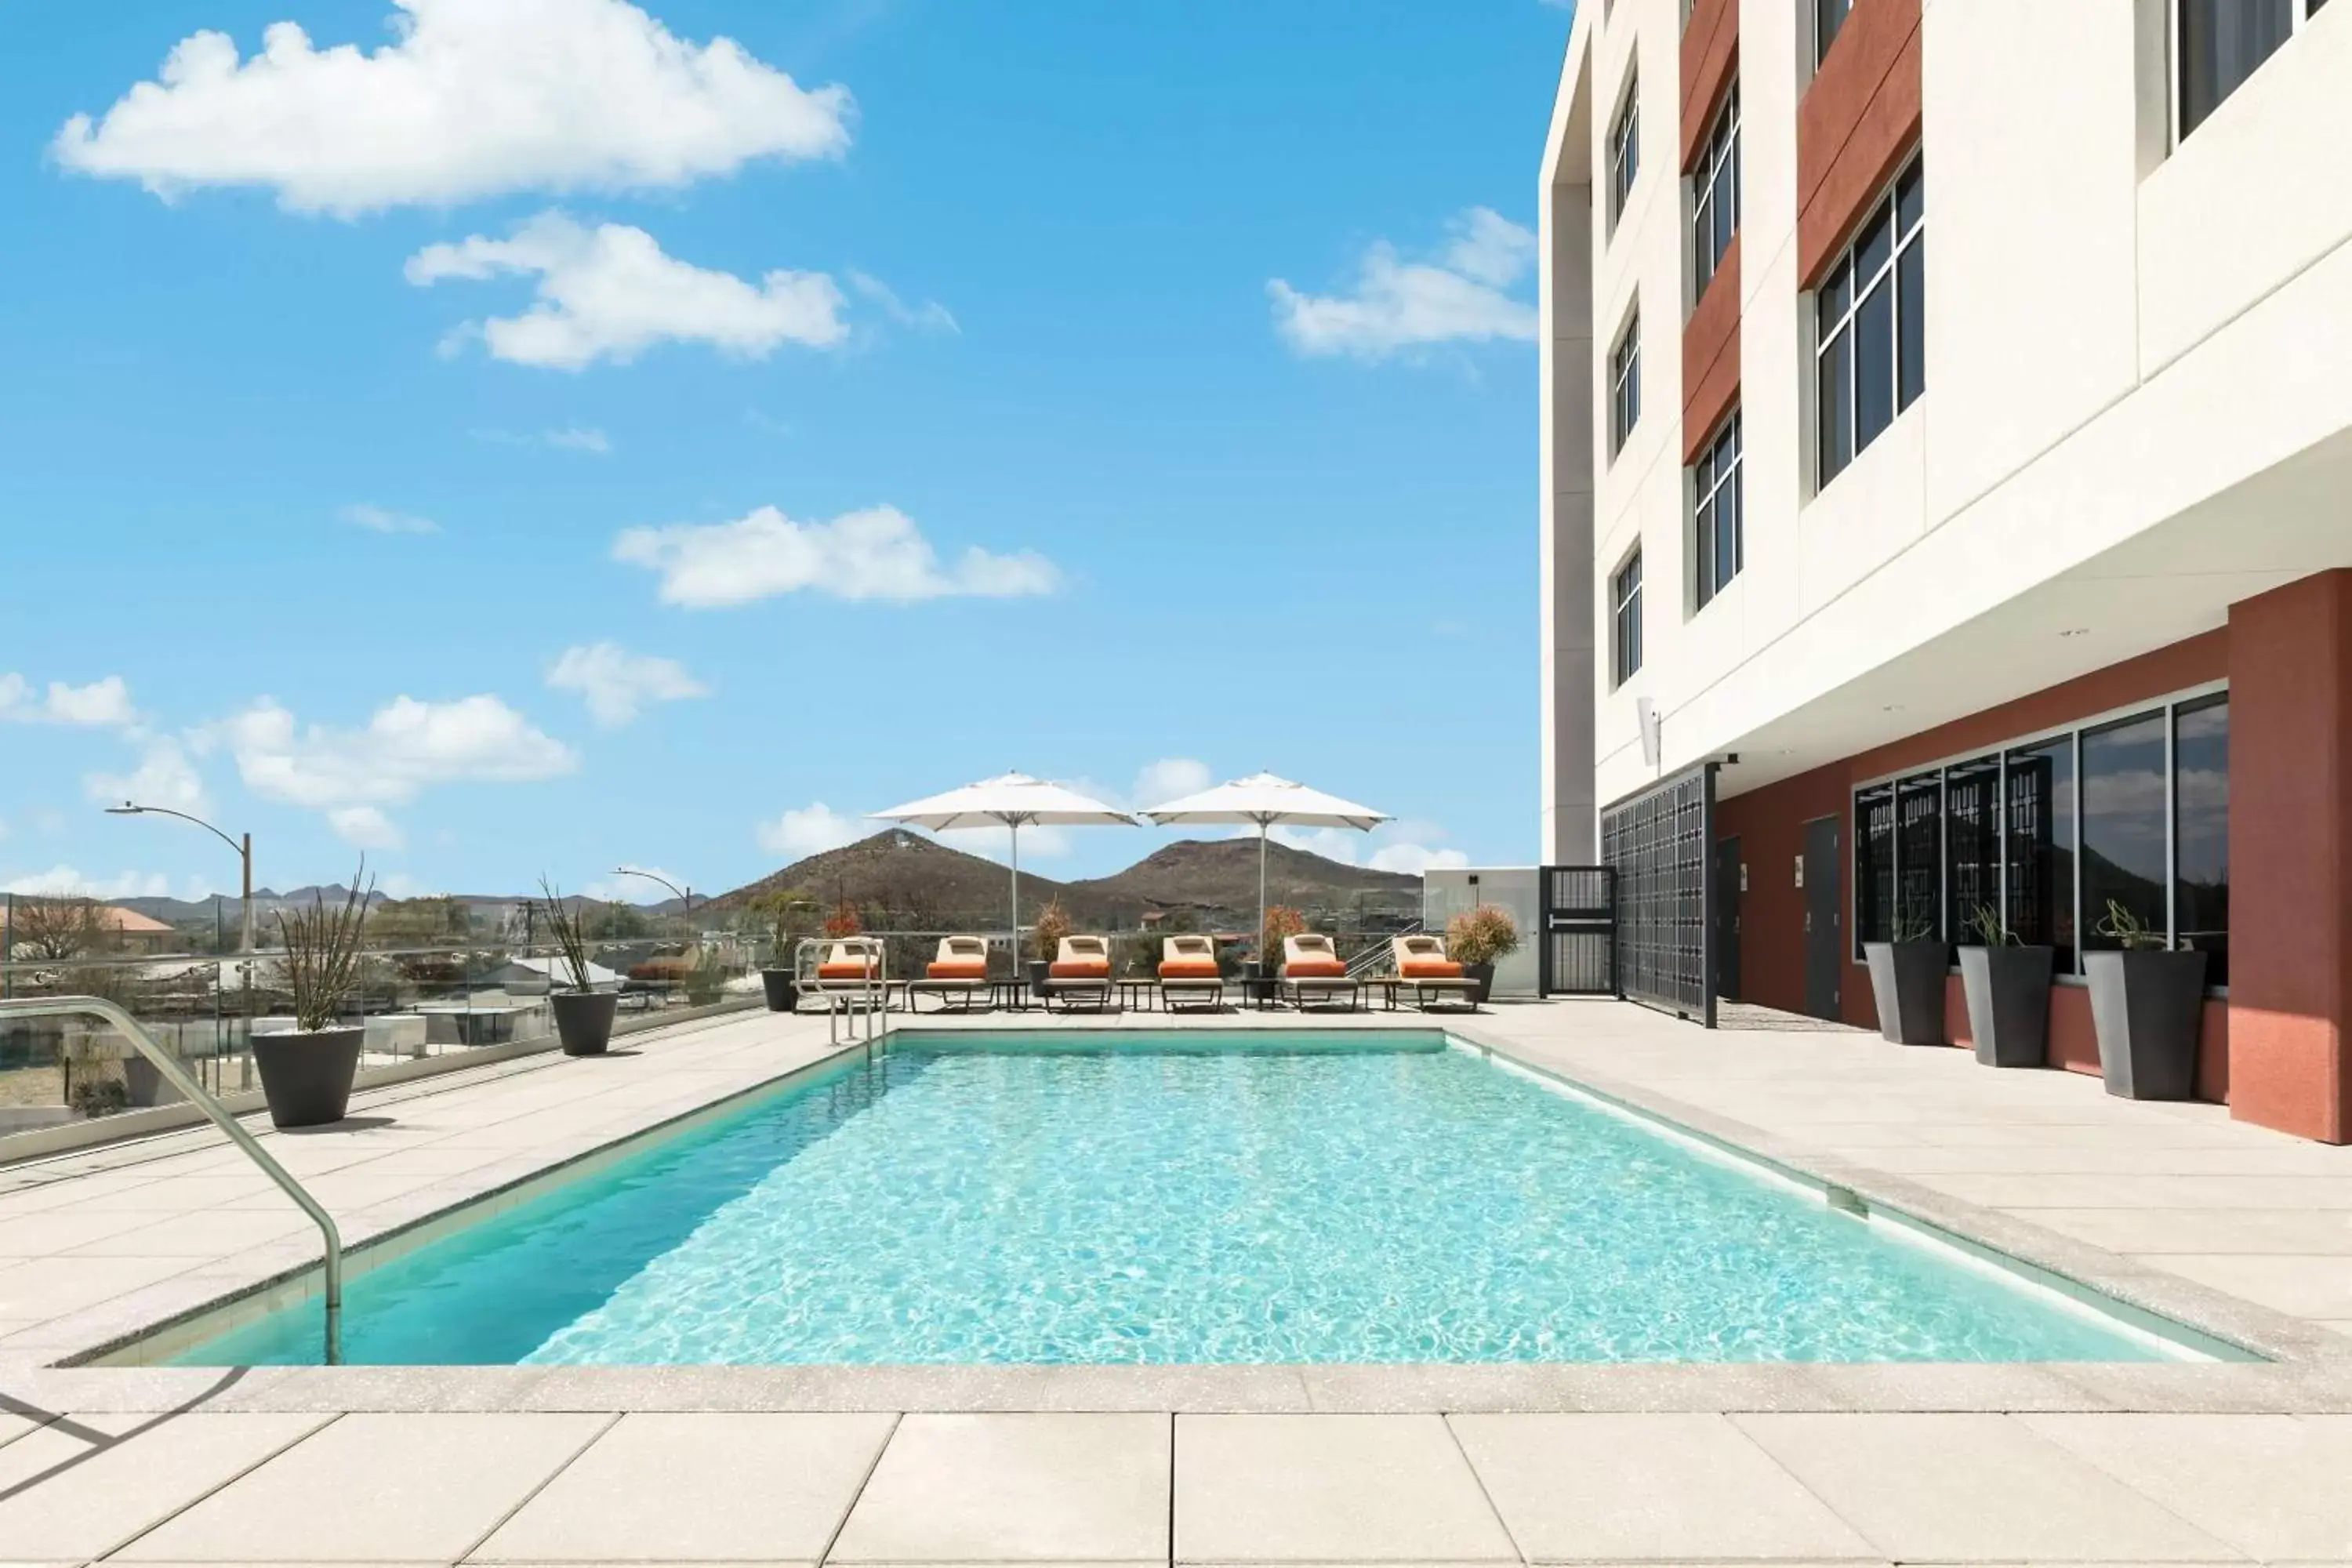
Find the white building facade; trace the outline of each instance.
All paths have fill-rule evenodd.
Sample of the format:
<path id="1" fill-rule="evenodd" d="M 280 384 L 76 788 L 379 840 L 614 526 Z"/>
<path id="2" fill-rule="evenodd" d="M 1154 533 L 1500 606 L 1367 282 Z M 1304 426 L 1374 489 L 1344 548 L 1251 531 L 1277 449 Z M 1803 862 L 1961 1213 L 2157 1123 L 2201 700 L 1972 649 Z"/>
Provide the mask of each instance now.
<path id="1" fill-rule="evenodd" d="M 2339 1142 L 2352 1137 L 2352 0 L 1581 0 L 1550 125 L 1543 168 L 1543 837 L 1549 862 L 1594 861 L 1609 814 L 1698 770 L 1709 773 L 1710 965 L 1720 994 L 1866 1024 L 1875 1016 L 1859 944 L 1922 928 L 1954 943 L 1989 910 L 2018 935 L 2058 949 L 2050 1061 L 2097 1068 L 2079 976 L 2113 910 L 2211 958 L 2200 1091 L 2249 1118 Z"/>

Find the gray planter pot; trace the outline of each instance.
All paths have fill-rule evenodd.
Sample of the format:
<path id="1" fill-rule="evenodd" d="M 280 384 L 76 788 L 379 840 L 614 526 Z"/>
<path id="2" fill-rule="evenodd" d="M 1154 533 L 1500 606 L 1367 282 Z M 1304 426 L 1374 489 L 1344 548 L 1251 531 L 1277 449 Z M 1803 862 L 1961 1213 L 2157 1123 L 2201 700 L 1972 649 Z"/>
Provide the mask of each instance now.
<path id="1" fill-rule="evenodd" d="M 1949 949 L 1940 941 L 1864 943 L 1864 951 L 1883 1037 L 1891 1043 L 1937 1047 L 1945 1043 L 1945 1005 Z"/>
<path id="2" fill-rule="evenodd" d="M 562 1049 L 565 1055 L 578 1057 L 604 1054 L 609 1045 L 619 998 L 616 993 L 590 991 L 554 994 L 550 998 Z"/>
<path id="3" fill-rule="evenodd" d="M 1466 963 L 1463 965 L 1463 976 L 1475 984 L 1470 997 L 1475 1005 L 1485 1005 L 1490 1000 L 1495 967 L 1493 963 Z"/>
<path id="4" fill-rule="evenodd" d="M 770 1011 L 788 1013 L 795 1010 L 798 998 L 796 971 L 789 968 L 765 968 L 761 972 L 766 1006 Z"/>
<path id="5" fill-rule="evenodd" d="M 272 1123 L 281 1129 L 322 1125 L 344 1120 L 362 1050 L 365 1029 L 357 1026 L 334 1027 L 309 1033 L 293 1032 L 253 1037 L 252 1057 L 260 1076 Z"/>
<path id="6" fill-rule="evenodd" d="M 1997 947 L 1961 946 L 1958 952 L 1977 1060 L 1985 1065 L 2002 1068 L 2039 1068 L 2046 1065 L 2049 1001 L 2054 954 L 2051 946 L 2005 945 Z"/>
<path id="7" fill-rule="evenodd" d="M 141 1056 L 134 1055 L 125 1058 L 122 1064 L 124 1079 L 130 1104 L 134 1107 L 152 1107 L 179 1102 L 183 1098 L 179 1090 L 165 1079 L 152 1062 Z"/>
<path id="8" fill-rule="evenodd" d="M 2085 967 L 2103 1075 L 2109 1094 L 2137 1100 L 2188 1100 L 2193 1098 L 2208 957 L 2201 950 L 2149 950 L 2086 953 Z"/>

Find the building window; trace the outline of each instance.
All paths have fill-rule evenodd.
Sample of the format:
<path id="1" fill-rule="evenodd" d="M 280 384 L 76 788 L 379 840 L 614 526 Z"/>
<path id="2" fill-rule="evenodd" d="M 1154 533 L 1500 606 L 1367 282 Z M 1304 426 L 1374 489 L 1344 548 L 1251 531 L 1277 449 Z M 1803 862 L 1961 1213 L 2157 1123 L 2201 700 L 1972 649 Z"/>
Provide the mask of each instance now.
<path id="1" fill-rule="evenodd" d="M 1609 357 L 1611 457 L 1619 452 L 1639 418 L 1641 406 L 1639 311 L 1631 318 Z"/>
<path id="2" fill-rule="evenodd" d="M 1853 0 L 1814 0 L 1815 46 L 1816 65 L 1825 58 L 1851 10 Z"/>
<path id="3" fill-rule="evenodd" d="M 1973 943 L 2002 931 L 2019 942 L 2053 947 L 2056 973 L 2080 973 L 2083 952 L 2119 947 L 2111 905 L 2170 944 L 2209 952 L 2208 984 L 2228 984 L 2228 696 L 2223 692 L 2184 700 L 2073 732 L 2040 739 L 1858 790 L 1854 793 L 1856 957 L 1864 942 L 1922 934 Z"/>
<path id="4" fill-rule="evenodd" d="M 2178 0 L 2177 61 L 2178 134 L 2184 139 L 2320 9 L 2325 0 Z"/>
<path id="5" fill-rule="evenodd" d="M 1643 658 L 1642 590 L 1642 554 L 1638 548 L 1612 577 L 1611 589 L 1612 632 L 1612 683 L 1621 685 L 1641 668 Z"/>
<path id="6" fill-rule="evenodd" d="M 1924 391 L 1924 174 L 1916 158 L 1864 222 L 1849 249 L 1832 267 L 1815 293 L 1817 361 L 1818 487 L 1825 487 Z"/>
<path id="7" fill-rule="evenodd" d="M 2074 740 L 2069 735 L 2011 751 L 2004 757 L 2005 909 L 2009 931 L 2020 943 L 2053 946 L 2057 973 L 2073 973 L 2077 968 L 2075 919 L 2075 821 Z"/>
<path id="8" fill-rule="evenodd" d="M 1703 297 L 1738 226 L 1739 127 L 1738 86 L 1734 84 L 1727 95 L 1694 174 L 1694 233 L 1696 276 L 1695 299 Z"/>
<path id="9" fill-rule="evenodd" d="M 1612 233 L 1627 204 L 1639 167 L 1638 76 L 1629 80 L 1622 104 L 1609 132 L 1607 147 L 1608 223 Z"/>
<path id="10" fill-rule="evenodd" d="M 1704 608 L 1740 571 L 1743 549 L 1741 503 L 1741 427 L 1739 412 L 1736 408 L 1717 436 L 1702 452 L 1693 471 L 1695 589 L 1697 607 Z"/>
<path id="11" fill-rule="evenodd" d="M 2229 872 L 2228 842 L 2228 700 L 2225 693 L 2175 708 L 2173 752 L 2174 930 L 2177 945 L 2209 952 L 2208 984 L 2228 984 Z"/>

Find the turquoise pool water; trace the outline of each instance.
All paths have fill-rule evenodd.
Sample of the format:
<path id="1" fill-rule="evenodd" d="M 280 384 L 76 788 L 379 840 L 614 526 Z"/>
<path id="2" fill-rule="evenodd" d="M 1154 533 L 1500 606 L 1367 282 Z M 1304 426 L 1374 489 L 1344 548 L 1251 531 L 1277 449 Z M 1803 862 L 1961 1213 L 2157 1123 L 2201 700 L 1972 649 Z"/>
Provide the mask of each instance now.
<path id="1" fill-rule="evenodd" d="M 1139 1363 L 2143 1360 L 2158 1353 L 2142 1339 L 1713 1160 L 1446 1043 L 1442 1035 L 1263 1034 L 895 1036 L 887 1054 L 768 1097 L 357 1276 L 347 1287 L 346 1359 L 367 1363 Z M 222 1336 L 179 1358 L 193 1365 L 315 1362 L 320 1310 L 313 1300 Z"/>

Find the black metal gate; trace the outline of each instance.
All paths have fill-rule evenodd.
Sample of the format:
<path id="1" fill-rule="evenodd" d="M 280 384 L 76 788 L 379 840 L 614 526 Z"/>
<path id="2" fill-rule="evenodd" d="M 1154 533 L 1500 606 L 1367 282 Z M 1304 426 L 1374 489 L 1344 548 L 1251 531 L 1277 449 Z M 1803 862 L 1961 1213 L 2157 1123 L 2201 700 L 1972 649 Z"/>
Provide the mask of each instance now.
<path id="1" fill-rule="evenodd" d="M 1715 1026 L 1717 998 L 1710 938 L 1716 763 L 1699 765 L 1607 807 L 1601 814 L 1602 858 L 1616 876 L 1618 990 L 1624 997 Z"/>
<path id="2" fill-rule="evenodd" d="M 1544 867 L 1540 872 L 1543 915 L 1539 951 L 1539 988 L 1543 994 L 1614 995 L 1618 994 L 1616 873 L 1608 866 Z"/>

